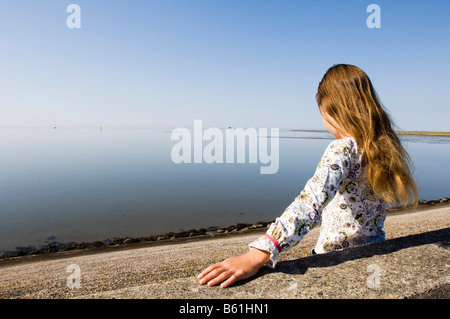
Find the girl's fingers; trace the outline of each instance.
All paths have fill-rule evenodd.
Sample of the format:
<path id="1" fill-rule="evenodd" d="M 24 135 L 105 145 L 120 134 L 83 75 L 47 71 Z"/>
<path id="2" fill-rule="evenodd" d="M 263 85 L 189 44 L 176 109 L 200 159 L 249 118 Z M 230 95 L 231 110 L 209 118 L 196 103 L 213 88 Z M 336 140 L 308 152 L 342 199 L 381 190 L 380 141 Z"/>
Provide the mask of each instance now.
<path id="1" fill-rule="evenodd" d="M 231 276 L 220 285 L 221 288 L 225 288 L 231 285 L 235 282 L 237 281 L 237 279 L 236 275 L 233 275 Z"/>
<path id="2" fill-rule="evenodd" d="M 200 284 L 202 284 L 209 283 L 211 280 L 217 277 L 226 270 L 219 268 L 215 268 L 217 269 L 213 269 L 202 278 L 201 277 Z"/>
<path id="3" fill-rule="evenodd" d="M 213 280 L 208 281 L 208 286 L 210 287 L 215 285 L 225 280 L 231 276 L 230 272 L 226 271 L 219 273 L 215 278 L 211 279 Z"/>
<path id="4" fill-rule="evenodd" d="M 201 279 L 202 278 L 210 272 L 220 266 L 220 264 L 213 264 L 215 265 L 211 265 L 205 269 L 198 275 L 198 279 Z"/>

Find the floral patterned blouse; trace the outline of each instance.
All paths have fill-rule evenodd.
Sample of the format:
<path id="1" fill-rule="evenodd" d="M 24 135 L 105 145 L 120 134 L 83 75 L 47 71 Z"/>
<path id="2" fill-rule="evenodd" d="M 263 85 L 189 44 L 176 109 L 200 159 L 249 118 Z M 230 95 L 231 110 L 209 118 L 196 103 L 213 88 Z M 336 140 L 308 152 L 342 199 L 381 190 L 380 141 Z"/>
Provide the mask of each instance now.
<path id="1" fill-rule="evenodd" d="M 321 224 L 320 233 L 314 252 L 318 254 L 383 240 L 385 235 L 383 228 L 386 213 L 385 202 L 375 197 L 363 173 L 361 158 L 362 152 L 353 137 L 335 140 L 329 144 L 313 176 L 308 182 L 300 194 L 270 226 L 266 234 L 248 245 L 251 247 L 270 252 L 270 260 L 267 265 L 274 268 L 277 262 L 280 252 L 290 249 L 300 242 L 307 232 L 320 223 Z"/>

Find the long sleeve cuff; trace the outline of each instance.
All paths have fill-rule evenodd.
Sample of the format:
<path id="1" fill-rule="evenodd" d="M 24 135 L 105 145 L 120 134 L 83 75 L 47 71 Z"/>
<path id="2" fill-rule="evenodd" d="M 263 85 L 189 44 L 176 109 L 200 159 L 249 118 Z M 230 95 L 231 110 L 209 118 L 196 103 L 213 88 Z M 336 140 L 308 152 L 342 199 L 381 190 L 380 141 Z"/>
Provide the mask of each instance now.
<path id="1" fill-rule="evenodd" d="M 266 251 L 270 253 L 270 259 L 269 261 L 266 265 L 271 268 L 275 268 L 279 255 L 281 248 L 277 242 L 271 237 L 268 235 L 264 235 L 249 244 L 249 247 L 254 248 L 261 250 Z"/>

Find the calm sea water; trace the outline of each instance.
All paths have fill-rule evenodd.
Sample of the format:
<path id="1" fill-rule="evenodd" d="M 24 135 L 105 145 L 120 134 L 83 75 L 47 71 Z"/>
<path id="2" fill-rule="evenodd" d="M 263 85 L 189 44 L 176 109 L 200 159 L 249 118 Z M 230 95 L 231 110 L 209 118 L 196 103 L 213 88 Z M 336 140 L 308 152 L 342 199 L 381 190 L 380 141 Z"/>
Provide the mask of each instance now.
<path id="1" fill-rule="evenodd" d="M 176 232 L 187 229 L 215 226 L 222 227 L 241 222 L 248 223 L 272 220 L 279 216 L 301 190 L 306 182 L 312 175 L 326 147 L 333 137 L 328 133 L 293 130 L 280 130 L 280 136 L 301 138 L 279 138 L 279 171 L 272 175 L 260 175 L 261 163 L 221 164 L 175 164 L 171 158 L 171 151 L 176 142 L 171 140 L 170 131 L 151 129 L 132 129 L 0 128 L 0 144 L 2 152 L 0 158 L 0 255 L 17 247 L 40 247 L 52 242 L 66 243 L 112 239 L 116 237 L 137 237 L 155 235 L 170 231 Z M 405 147 L 412 157 L 415 167 L 414 173 L 422 199 L 434 199 L 450 196 L 450 165 L 450 137 L 407 136 L 402 138 Z"/>

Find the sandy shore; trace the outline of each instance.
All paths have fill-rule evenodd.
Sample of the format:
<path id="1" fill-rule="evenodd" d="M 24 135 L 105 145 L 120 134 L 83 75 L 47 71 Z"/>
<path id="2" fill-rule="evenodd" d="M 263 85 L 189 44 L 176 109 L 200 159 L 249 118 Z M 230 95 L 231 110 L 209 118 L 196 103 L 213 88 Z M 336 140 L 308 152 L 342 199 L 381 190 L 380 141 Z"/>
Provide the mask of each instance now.
<path id="1" fill-rule="evenodd" d="M 356 271 L 355 277 L 361 277 L 361 271 L 351 264 L 366 263 L 368 258 L 379 265 L 386 276 L 407 276 L 397 281 L 390 279 L 381 290 L 371 290 L 356 282 L 357 287 L 347 291 L 348 296 L 358 298 L 362 292 L 373 298 L 394 298 L 422 293 L 433 288 L 450 284 L 449 270 L 448 231 L 450 227 L 450 203 L 422 207 L 416 210 L 389 214 L 385 222 L 386 242 L 383 246 L 372 245 L 383 253 L 366 255 L 370 245 L 319 256 L 310 256 L 310 250 L 314 247 L 319 229 L 314 229 L 291 251 L 283 253 L 276 271 L 264 268 L 257 277 L 228 289 L 212 288 L 198 285 L 195 276 L 208 265 L 245 252 L 248 248 L 247 244 L 266 231 L 262 229 L 207 238 L 188 239 L 143 245 L 137 244 L 117 248 L 64 252 L 41 256 L 29 256 L 1 261 L 0 266 L 0 298 L 275 298 L 340 298 L 335 289 L 336 285 L 350 285 L 356 281 L 350 278 L 352 271 Z M 395 262 L 402 264 L 404 269 L 414 266 L 409 275 L 405 273 L 399 274 L 395 267 L 389 265 Z M 275 289 L 280 281 L 292 289 L 285 289 L 283 295 Z M 403 245 L 401 249 L 385 248 L 399 243 Z M 345 258 L 349 259 L 338 263 L 332 262 L 333 258 Z M 75 265 L 79 272 L 68 271 L 69 265 Z M 412 281 L 411 276 L 415 276 L 414 283 L 406 285 L 405 281 Z M 79 285 L 74 286 L 76 277 L 80 279 Z M 329 266 L 316 266 L 324 261 Z M 366 264 L 363 273 L 367 277 Z M 312 264 L 303 269 L 308 261 Z M 343 265 L 350 268 L 342 271 Z M 302 281 L 297 281 L 299 273 Z M 442 244 L 446 240 L 448 246 Z"/>

